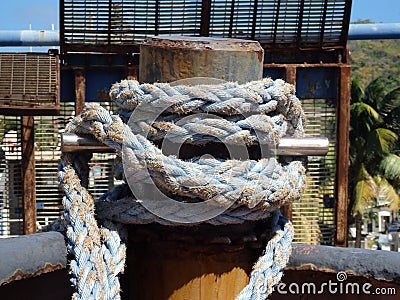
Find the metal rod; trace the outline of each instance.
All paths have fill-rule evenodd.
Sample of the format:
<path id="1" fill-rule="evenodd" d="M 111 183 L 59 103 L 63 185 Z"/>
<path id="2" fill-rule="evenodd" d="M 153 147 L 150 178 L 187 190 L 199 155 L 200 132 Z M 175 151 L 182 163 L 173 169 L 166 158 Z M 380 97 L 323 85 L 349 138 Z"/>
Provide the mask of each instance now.
<path id="1" fill-rule="evenodd" d="M 55 46 L 59 45 L 60 39 L 58 31 L 34 30 L 0 30 L 0 46 Z"/>
<path id="2" fill-rule="evenodd" d="M 349 28 L 348 37 L 349 40 L 360 40 L 383 39 L 400 39 L 400 23 L 382 23 L 380 24 L 351 24 Z"/>
<path id="3" fill-rule="evenodd" d="M 59 46 L 60 42 L 60 35 L 58 31 L 34 30 L 0 30 L 0 46 Z M 400 39 L 400 23 L 381 23 L 379 24 L 350 24 L 349 28 L 348 37 L 349 40 L 362 40 L 385 39 Z M 203 28 L 203 35 L 207 29 L 207 28 Z"/>
<path id="4" fill-rule="evenodd" d="M 326 155 L 329 149 L 329 140 L 324 137 L 316 137 L 294 138 L 285 137 L 281 139 L 281 141 L 277 148 L 277 155 L 300 156 L 310 155 L 315 156 L 322 156 Z M 72 152 L 85 150 L 96 151 L 112 151 L 112 149 L 96 140 L 93 136 L 87 135 L 79 135 L 71 133 L 64 133 L 62 136 L 62 152 Z"/>

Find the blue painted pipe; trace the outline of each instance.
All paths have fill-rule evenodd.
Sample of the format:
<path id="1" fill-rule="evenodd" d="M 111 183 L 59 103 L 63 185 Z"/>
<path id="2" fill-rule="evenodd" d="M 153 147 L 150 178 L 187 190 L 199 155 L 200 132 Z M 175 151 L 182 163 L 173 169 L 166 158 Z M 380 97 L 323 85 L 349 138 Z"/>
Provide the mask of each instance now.
<path id="1" fill-rule="evenodd" d="M 0 46 L 58 46 L 60 41 L 59 32 L 57 31 L 33 30 L 0 30 Z M 348 40 L 361 40 L 384 39 L 400 39 L 400 23 L 380 23 L 376 24 L 350 24 L 348 36 Z"/>
<path id="2" fill-rule="evenodd" d="M 33 30 L 0 30 L 0 46 L 58 46 L 60 40 L 58 31 Z"/>
<path id="3" fill-rule="evenodd" d="M 400 23 L 378 23 L 376 24 L 351 24 L 349 28 L 348 37 L 349 40 L 361 40 L 384 39 L 400 39 Z"/>

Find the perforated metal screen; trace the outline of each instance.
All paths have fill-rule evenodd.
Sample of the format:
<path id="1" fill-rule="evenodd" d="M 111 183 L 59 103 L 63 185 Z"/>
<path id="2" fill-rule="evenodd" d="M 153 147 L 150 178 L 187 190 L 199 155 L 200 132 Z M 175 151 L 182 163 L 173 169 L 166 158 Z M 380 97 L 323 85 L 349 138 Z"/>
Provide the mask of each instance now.
<path id="1" fill-rule="evenodd" d="M 333 245 L 333 241 L 335 225 L 335 169 L 336 129 L 336 104 L 332 101 L 321 99 L 301 99 L 302 105 L 307 119 L 306 136 L 325 136 L 330 140 L 329 151 L 326 156 L 309 156 L 307 166 L 307 182 L 306 189 L 302 197 L 299 201 L 293 203 L 293 208 L 292 219 L 295 230 L 294 242 L 313 244 L 324 244 Z"/>
<path id="2" fill-rule="evenodd" d="M 211 36 L 258 40 L 266 48 L 280 47 L 286 50 L 308 48 L 312 49 L 333 48 L 342 48 L 346 45 L 351 4 L 350 0 L 327 0 L 323 1 L 305 0 L 253 0 L 249 1 L 239 0 L 179 0 L 171 1 L 151 0 L 145 1 L 121 0 L 117 1 L 105 0 L 61 0 L 61 51 L 139 52 L 139 44 L 146 36 L 165 35 Z"/>
<path id="3" fill-rule="evenodd" d="M 45 53 L 0 53 L 0 114 L 15 115 L 53 115 L 58 113 L 59 107 L 59 72 L 58 57 L 48 55 Z"/>
<path id="4" fill-rule="evenodd" d="M 64 194 L 60 189 L 58 175 L 58 168 L 61 158 L 60 142 L 62 133 L 74 114 L 74 107 L 72 103 L 62 103 L 59 116 L 41 116 L 35 117 L 35 149 L 36 211 L 37 215 L 36 222 L 38 230 L 60 217 L 63 213 L 62 199 Z M 21 143 L 21 117 L 0 115 L 0 237 L 19 235 L 23 234 L 23 220 L 22 179 L 21 166 L 22 162 Z M 116 154 L 95 154 L 89 164 L 90 171 L 89 176 L 89 190 L 95 198 L 109 190 L 119 182 L 114 179 L 113 161 Z M 101 103 L 105 107 L 111 108 L 107 103 Z"/>

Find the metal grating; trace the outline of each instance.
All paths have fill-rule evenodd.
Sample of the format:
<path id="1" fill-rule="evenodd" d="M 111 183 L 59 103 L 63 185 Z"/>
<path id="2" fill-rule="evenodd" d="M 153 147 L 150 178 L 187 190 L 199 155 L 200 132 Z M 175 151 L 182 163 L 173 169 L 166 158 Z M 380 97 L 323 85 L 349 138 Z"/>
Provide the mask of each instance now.
<path id="1" fill-rule="evenodd" d="M 63 212 L 62 200 L 63 194 L 59 187 L 58 172 L 58 167 L 61 158 L 60 143 L 60 134 L 74 115 L 74 105 L 70 103 L 61 103 L 60 116 L 45 116 L 35 117 L 35 153 L 37 228 L 39 230 L 61 216 Z M 21 149 L 21 117 L 0 115 L 0 237 L 19 235 L 23 234 L 23 222 L 22 218 L 23 206 L 22 202 Z M 111 189 L 116 184 L 122 183 L 114 178 L 113 160 L 116 154 L 95 154 L 89 164 L 90 169 L 89 178 L 89 191 L 96 197 Z M 106 108 L 107 103 L 101 103 Z"/>
<path id="2" fill-rule="evenodd" d="M 40 53 L 35 54 L 31 53 L 0 53 L 0 114 L 7 115 L 53 115 L 58 113 L 59 109 L 59 76 L 58 57 Z"/>
<path id="3" fill-rule="evenodd" d="M 274 48 L 279 47 L 286 50 L 297 49 L 304 49 L 345 48 L 350 18 L 351 0 L 326 0 L 322 1 L 306 0 L 231 0 L 174 0 L 170 1 L 152 0 L 121 0 L 117 1 L 105 0 L 61 0 L 60 10 L 61 52 L 88 51 L 129 53 L 139 52 L 139 45 L 147 36 L 165 35 L 211 36 L 258 40 L 266 48 Z"/>
<path id="4" fill-rule="evenodd" d="M 0 190 L 0 236 L 6 235 L 5 236 L 21 234 L 22 232 L 22 190 L 21 161 L 22 157 L 21 152 L 21 118 L 16 116 L 0 116 Z"/>
<path id="5" fill-rule="evenodd" d="M 294 241 L 303 243 L 314 244 L 322 244 L 333 245 L 335 222 L 335 207 L 334 203 L 335 174 L 336 122 L 336 109 L 332 102 L 322 99 L 303 99 L 301 102 L 307 118 L 306 135 L 311 136 L 327 136 L 330 142 L 328 154 L 324 157 L 308 156 L 307 173 L 307 186 L 303 196 L 300 201 L 293 203 L 293 207 L 292 218 L 295 229 L 295 236 Z"/>

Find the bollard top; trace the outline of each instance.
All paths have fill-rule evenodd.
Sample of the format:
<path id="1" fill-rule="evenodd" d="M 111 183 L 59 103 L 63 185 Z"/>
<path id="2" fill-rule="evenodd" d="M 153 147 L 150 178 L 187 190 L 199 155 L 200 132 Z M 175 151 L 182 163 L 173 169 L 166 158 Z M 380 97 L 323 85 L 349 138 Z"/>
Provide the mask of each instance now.
<path id="1" fill-rule="evenodd" d="M 142 42 L 141 46 L 149 46 L 171 48 L 177 48 L 188 50 L 209 50 L 242 51 L 264 51 L 258 41 L 229 38 L 203 37 L 174 36 L 154 36 L 146 39 Z"/>

